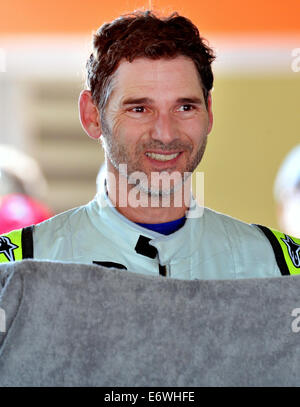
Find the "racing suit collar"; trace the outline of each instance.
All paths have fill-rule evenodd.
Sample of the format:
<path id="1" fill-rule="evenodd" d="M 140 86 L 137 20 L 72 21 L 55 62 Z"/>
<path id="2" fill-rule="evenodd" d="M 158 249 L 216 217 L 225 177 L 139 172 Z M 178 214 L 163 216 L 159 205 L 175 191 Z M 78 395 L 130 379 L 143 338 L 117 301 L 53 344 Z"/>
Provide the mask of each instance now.
<path id="1" fill-rule="evenodd" d="M 169 235 L 164 235 L 138 225 L 121 214 L 113 205 L 108 196 L 106 188 L 106 182 L 104 181 L 96 196 L 96 200 L 98 204 L 98 210 L 101 217 L 112 231 L 117 232 L 120 236 L 124 235 L 124 230 L 126 230 L 126 240 L 125 244 L 130 246 L 131 251 L 136 246 L 141 235 L 149 239 L 149 244 L 157 249 L 159 259 L 161 264 L 167 264 L 172 259 L 191 256 L 194 251 L 198 249 L 197 241 L 198 243 L 197 235 L 202 232 L 201 224 L 204 211 L 204 208 L 198 205 L 191 192 L 190 208 L 186 214 L 186 222 L 179 230 Z"/>

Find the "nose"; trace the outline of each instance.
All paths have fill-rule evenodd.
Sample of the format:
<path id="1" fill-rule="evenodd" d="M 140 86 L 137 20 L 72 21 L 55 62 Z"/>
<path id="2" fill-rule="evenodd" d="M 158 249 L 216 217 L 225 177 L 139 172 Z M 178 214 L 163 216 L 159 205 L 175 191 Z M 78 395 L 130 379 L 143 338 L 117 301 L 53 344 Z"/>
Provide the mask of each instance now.
<path id="1" fill-rule="evenodd" d="M 152 139 L 160 141 L 165 144 L 168 144 L 178 138 L 178 130 L 176 127 L 175 121 L 174 120 L 169 113 L 159 113 L 157 116 L 153 126 L 152 132 L 151 137 L 152 135 Z"/>

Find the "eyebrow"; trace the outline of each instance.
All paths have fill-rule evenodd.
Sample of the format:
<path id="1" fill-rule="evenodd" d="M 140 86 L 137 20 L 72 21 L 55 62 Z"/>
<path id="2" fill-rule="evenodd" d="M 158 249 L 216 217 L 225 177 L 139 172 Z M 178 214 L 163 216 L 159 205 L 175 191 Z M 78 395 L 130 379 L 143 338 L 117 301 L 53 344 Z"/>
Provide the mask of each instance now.
<path id="1" fill-rule="evenodd" d="M 122 103 L 123 106 L 130 105 L 146 104 L 150 104 L 153 103 L 153 100 L 149 98 L 145 97 L 141 98 L 129 98 L 131 97 L 124 99 Z"/>
<path id="2" fill-rule="evenodd" d="M 193 97 L 189 98 L 181 98 L 177 99 L 176 103 L 182 103 L 182 104 L 186 103 L 195 104 L 202 104 L 203 102 L 203 100 L 197 97 Z"/>
<path id="3" fill-rule="evenodd" d="M 123 106 L 133 105 L 146 104 L 153 104 L 154 102 L 154 100 L 146 97 L 140 98 L 129 97 L 129 98 L 124 99 L 122 103 Z M 201 99 L 197 97 L 189 97 L 187 98 L 178 98 L 176 101 L 176 103 L 180 103 L 182 104 L 186 103 L 193 104 L 201 104 L 203 103 L 202 99 Z"/>

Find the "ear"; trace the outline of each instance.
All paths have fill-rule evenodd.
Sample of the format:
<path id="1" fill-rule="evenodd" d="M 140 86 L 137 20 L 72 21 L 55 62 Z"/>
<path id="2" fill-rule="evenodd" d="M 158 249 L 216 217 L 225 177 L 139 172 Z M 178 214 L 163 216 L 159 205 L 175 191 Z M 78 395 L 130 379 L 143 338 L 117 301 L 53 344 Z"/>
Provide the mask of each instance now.
<path id="1" fill-rule="evenodd" d="M 99 139 L 101 135 L 100 115 L 97 106 L 94 104 L 90 90 L 84 90 L 80 93 L 79 100 L 79 107 L 80 121 L 82 126 L 84 130 L 88 135 L 90 137 L 95 139 Z"/>
<path id="2" fill-rule="evenodd" d="M 209 120 L 208 130 L 207 134 L 209 134 L 211 132 L 213 124 L 213 120 L 212 103 L 212 99 L 211 92 L 209 92 L 207 102 L 207 108 Z"/>

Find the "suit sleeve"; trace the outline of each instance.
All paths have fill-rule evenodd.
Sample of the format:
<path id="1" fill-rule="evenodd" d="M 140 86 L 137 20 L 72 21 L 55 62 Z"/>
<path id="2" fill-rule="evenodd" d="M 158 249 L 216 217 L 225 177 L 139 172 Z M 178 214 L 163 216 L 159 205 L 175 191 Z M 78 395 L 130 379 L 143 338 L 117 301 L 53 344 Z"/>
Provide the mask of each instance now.
<path id="1" fill-rule="evenodd" d="M 300 274 L 300 239 L 291 236 L 283 233 L 279 231 L 260 225 L 256 225 L 265 235 L 269 241 L 273 249 L 277 264 L 279 268 L 282 275 L 295 275 Z"/>
<path id="2" fill-rule="evenodd" d="M 15 261 L 23 260 L 24 259 L 33 258 L 33 226 L 29 226 L 22 229 L 15 230 L 10 232 L 6 234 L 0 235 L 0 263 L 10 262 Z"/>

